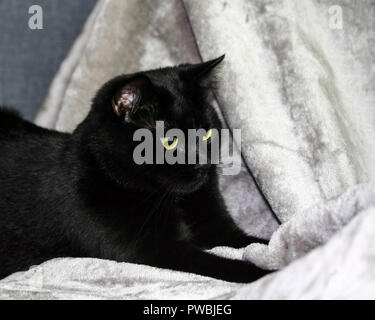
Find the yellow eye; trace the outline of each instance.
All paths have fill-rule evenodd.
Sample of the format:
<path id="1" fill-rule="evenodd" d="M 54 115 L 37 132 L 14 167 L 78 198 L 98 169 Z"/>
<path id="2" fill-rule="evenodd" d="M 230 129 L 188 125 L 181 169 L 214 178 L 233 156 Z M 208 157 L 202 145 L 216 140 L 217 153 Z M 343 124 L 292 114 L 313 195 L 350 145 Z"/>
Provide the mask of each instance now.
<path id="1" fill-rule="evenodd" d="M 212 129 L 210 129 L 206 132 L 208 133 L 204 136 L 202 138 L 203 141 L 206 141 L 211 137 L 212 133 Z"/>
<path id="2" fill-rule="evenodd" d="M 163 145 L 165 149 L 170 150 L 174 149 L 177 145 L 178 141 L 178 138 L 176 137 L 173 138 L 169 137 L 165 137 L 161 139 Z"/>

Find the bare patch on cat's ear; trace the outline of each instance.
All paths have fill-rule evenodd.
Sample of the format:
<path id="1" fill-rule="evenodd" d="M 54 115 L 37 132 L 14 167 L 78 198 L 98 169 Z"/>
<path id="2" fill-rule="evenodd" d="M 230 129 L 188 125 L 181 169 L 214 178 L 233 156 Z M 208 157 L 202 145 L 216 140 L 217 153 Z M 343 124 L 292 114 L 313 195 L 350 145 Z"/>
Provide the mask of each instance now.
<path id="1" fill-rule="evenodd" d="M 112 106 L 114 111 L 117 116 L 125 116 L 125 121 L 129 121 L 131 114 L 135 112 L 144 98 L 148 96 L 148 80 L 142 77 L 134 79 L 127 83 L 116 92 L 112 100 Z"/>
<path id="2" fill-rule="evenodd" d="M 152 86 L 149 80 L 143 76 L 130 81 L 117 90 L 112 100 L 112 105 L 114 112 L 117 116 L 124 116 L 124 120 L 127 122 L 132 122 L 149 127 L 152 123 L 152 115 L 155 111 L 154 107 L 151 101 L 152 93 Z"/>
<path id="3" fill-rule="evenodd" d="M 135 87 L 131 83 L 126 85 L 122 88 L 118 90 L 112 100 L 112 104 L 114 112 L 118 116 L 125 116 L 125 120 L 128 121 L 129 119 L 129 115 L 132 111 L 137 105 L 141 99 L 141 93 L 139 89 Z"/>

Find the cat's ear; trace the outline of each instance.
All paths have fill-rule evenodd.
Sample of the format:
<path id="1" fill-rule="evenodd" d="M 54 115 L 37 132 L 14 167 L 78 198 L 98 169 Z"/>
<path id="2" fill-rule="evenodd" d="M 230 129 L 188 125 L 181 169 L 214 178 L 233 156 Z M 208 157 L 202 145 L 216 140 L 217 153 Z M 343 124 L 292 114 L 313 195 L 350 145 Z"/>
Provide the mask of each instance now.
<path id="1" fill-rule="evenodd" d="M 115 93 L 112 99 L 112 105 L 114 112 L 117 116 L 124 116 L 125 122 L 130 122 L 133 120 L 139 119 L 141 115 L 152 111 L 153 107 L 151 103 L 152 91 L 152 85 L 149 79 L 143 76 L 138 77 L 133 79 L 122 85 Z"/>
<path id="2" fill-rule="evenodd" d="M 223 55 L 219 57 L 218 58 L 201 63 L 189 65 L 186 66 L 184 72 L 185 77 L 186 77 L 191 80 L 197 80 L 204 77 L 208 76 L 211 71 L 221 62 L 222 62 L 225 56 L 226 55 Z"/>

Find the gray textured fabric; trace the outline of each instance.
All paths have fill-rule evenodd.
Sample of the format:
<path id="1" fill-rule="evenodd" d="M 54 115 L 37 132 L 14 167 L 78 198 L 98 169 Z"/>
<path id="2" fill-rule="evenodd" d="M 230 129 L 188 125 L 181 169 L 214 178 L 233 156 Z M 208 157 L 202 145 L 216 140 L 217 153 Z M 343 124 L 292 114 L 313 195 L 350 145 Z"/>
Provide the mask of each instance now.
<path id="1" fill-rule="evenodd" d="M 252 244 L 246 248 L 244 255 L 244 259 L 252 261 L 261 267 L 274 270 L 280 269 L 295 260 L 303 256 L 315 248 L 329 241 L 332 236 L 350 222 L 357 213 L 367 209 L 375 207 L 375 182 L 353 187 L 337 198 L 310 208 L 293 216 L 289 221 L 282 224 L 280 228 L 274 233 L 268 246 L 259 244 Z"/>
<path id="2" fill-rule="evenodd" d="M 333 1 L 270 0 L 238 1 L 212 0 L 185 0 L 188 13 L 203 59 L 224 53 L 227 54 L 217 92 L 218 101 L 232 128 L 242 128 L 242 147 L 243 155 L 276 214 L 284 222 L 296 213 L 321 202 L 337 196 L 356 184 L 371 181 L 375 176 L 375 72 L 375 0 L 358 1 L 342 0 L 333 3 L 341 6 L 343 14 L 343 30 L 330 29 L 328 10 Z"/>
<path id="3" fill-rule="evenodd" d="M 61 62 L 64 58 L 94 5 L 96 0 L 77 1 L 73 0 L 64 1 L 32 0 L 0 0 L 0 79 L 0 105 L 6 105 L 11 106 L 20 111 L 27 119 L 32 120 L 35 116 L 41 105 L 50 84 Z M 43 10 L 43 30 L 31 30 L 28 26 L 29 16 L 28 12 L 30 5 L 39 4 Z"/>

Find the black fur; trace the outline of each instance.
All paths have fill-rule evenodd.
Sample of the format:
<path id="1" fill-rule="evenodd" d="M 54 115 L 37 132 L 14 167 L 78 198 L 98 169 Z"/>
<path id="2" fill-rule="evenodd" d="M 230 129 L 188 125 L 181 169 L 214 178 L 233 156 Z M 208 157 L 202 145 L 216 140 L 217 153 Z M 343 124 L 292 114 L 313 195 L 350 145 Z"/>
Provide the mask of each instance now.
<path id="1" fill-rule="evenodd" d="M 144 126 L 153 128 L 154 120 L 163 120 L 171 127 L 176 127 L 185 131 L 189 128 L 220 128 L 220 123 L 212 107 L 205 102 L 205 92 L 199 84 L 198 78 L 204 77 L 222 58 L 204 64 L 196 65 L 185 65 L 118 77 L 110 81 L 101 88 L 94 99 L 90 113 L 71 135 L 41 128 L 20 118 L 16 113 L 5 109 L 0 110 L 0 278 L 56 257 L 91 257 L 144 264 L 195 273 L 234 282 L 251 282 L 268 273 L 249 263 L 223 258 L 207 253 L 203 249 L 218 246 L 244 247 L 252 242 L 261 240 L 247 236 L 235 225 L 228 213 L 219 190 L 215 165 L 137 165 L 133 162 L 132 151 L 136 144 L 132 138 L 135 129 Z M 117 115 L 113 109 L 113 100 L 121 89 L 134 79 L 141 79 L 142 87 L 138 88 L 142 98 L 124 119 L 125 109 L 119 109 Z"/>

